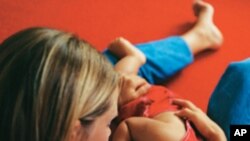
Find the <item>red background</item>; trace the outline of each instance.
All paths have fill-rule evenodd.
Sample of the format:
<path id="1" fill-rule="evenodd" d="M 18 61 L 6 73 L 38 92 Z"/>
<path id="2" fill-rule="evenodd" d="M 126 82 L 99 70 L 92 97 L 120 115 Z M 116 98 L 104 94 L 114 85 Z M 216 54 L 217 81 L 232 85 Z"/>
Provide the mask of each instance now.
<path id="1" fill-rule="evenodd" d="M 56 28 L 76 33 L 81 37 L 87 40 L 97 47 L 99 50 L 103 50 L 111 40 L 118 36 L 122 36 L 134 43 L 138 43 L 162 38 L 171 35 L 180 34 L 186 31 L 195 20 L 191 7 L 193 0 L 70 0 L 7 0 L 0 0 L 0 41 L 17 31 L 24 28 L 32 26 L 44 26 Z M 220 77 L 229 63 L 230 62 L 244 59 L 250 55 L 250 44 L 249 40 L 250 28 L 250 9 L 250 0 L 207 0 L 214 5 L 216 11 L 215 22 L 224 34 L 225 41 L 221 49 L 216 52 L 206 52 L 196 57 L 196 62 L 187 68 L 167 84 L 169 88 L 192 101 L 206 111 L 207 103 L 210 95 L 214 89 Z"/>

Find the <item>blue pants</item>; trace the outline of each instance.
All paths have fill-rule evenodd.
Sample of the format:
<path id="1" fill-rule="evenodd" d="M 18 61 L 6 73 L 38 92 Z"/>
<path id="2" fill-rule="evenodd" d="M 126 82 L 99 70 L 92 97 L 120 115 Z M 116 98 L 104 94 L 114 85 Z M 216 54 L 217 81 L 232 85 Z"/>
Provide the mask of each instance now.
<path id="1" fill-rule="evenodd" d="M 219 124 L 226 134 L 229 141 L 230 133 L 230 124 L 250 124 L 250 63 L 250 59 L 239 62 L 235 62 L 229 65 L 212 95 L 209 101 L 208 110 L 208 116 L 217 123 Z M 141 67 L 138 74 L 144 78 L 152 84 L 159 84 L 165 81 L 179 71 L 185 67 L 193 61 L 193 56 L 184 40 L 181 37 L 176 36 L 156 41 L 135 45 L 147 56 L 147 61 L 145 65 Z M 104 54 L 114 65 L 119 59 L 110 52 L 106 50 Z"/>
<path id="2" fill-rule="evenodd" d="M 167 38 L 160 40 L 136 45 L 145 55 L 147 59 L 146 63 L 139 69 L 138 75 L 146 79 L 149 83 L 154 84 L 162 84 L 168 79 L 179 71 L 181 70 L 189 64 L 193 62 L 193 56 L 189 49 L 188 45 L 186 43 L 181 37 L 177 36 L 172 36 L 174 37 Z M 111 63 L 116 64 L 116 63 L 119 59 L 113 54 L 110 51 L 106 50 L 105 52 L 104 50 L 104 55 L 109 59 Z"/>
<path id="3" fill-rule="evenodd" d="M 230 134 L 230 124 L 235 124 L 237 125 L 246 124 L 250 125 L 250 59 L 248 59 L 238 62 L 234 62 L 229 65 L 222 77 L 213 93 L 210 98 L 208 108 L 208 116 L 218 124 L 220 125 L 220 126 L 224 131 L 226 135 L 228 140 L 229 140 Z"/>

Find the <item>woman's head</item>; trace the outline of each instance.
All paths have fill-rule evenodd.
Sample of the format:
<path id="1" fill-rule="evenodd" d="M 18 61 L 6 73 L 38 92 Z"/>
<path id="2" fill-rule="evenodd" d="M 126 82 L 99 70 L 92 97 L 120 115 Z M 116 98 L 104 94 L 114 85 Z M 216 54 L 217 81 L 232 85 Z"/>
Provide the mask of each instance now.
<path id="1" fill-rule="evenodd" d="M 0 46 L 0 110 L 1 114 L 0 119 L 0 140 L 9 140 L 32 141 L 37 140 L 41 141 L 58 140 L 65 141 L 70 139 L 71 135 L 71 130 L 74 130 L 75 121 L 80 121 L 84 128 L 85 138 L 87 138 L 91 131 L 95 120 L 103 115 L 112 108 L 117 95 L 114 92 L 118 85 L 118 76 L 111 66 L 102 55 L 97 52 L 91 45 L 71 34 L 52 29 L 42 28 L 30 28 L 17 33 L 5 40 Z"/>

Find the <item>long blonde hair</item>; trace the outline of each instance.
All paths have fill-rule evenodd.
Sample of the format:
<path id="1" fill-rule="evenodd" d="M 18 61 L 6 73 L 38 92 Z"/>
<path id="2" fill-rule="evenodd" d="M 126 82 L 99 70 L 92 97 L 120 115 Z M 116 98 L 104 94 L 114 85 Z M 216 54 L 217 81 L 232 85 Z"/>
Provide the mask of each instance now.
<path id="1" fill-rule="evenodd" d="M 71 34 L 52 29 L 44 28 L 30 28 L 19 32 L 6 39 L 0 46 L 0 139 L 4 141 L 67 141 L 74 121 L 80 119 L 83 124 L 91 124 L 94 119 L 107 111 L 111 106 L 114 89 L 118 86 L 118 76 L 106 59 L 88 43 Z"/>

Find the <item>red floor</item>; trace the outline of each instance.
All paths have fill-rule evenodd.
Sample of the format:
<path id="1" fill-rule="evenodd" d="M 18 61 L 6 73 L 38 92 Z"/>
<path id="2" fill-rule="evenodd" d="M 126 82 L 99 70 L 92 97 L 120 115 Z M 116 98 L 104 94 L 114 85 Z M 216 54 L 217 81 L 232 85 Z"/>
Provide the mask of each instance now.
<path id="1" fill-rule="evenodd" d="M 191 8 L 192 0 L 156 0 L 97 0 L 93 1 L 89 0 L 75 0 L 71 1 L 65 0 L 48 0 L 38 1 L 26 0 L 18 1 L 0 0 L 0 41 L 17 31 L 24 28 L 32 26 L 45 26 L 57 28 L 76 33 L 81 37 L 87 40 L 96 46 L 100 50 L 104 49 L 111 40 L 118 36 L 122 36 L 135 43 L 143 42 L 161 38 L 169 35 L 180 34 L 187 30 L 195 19 Z M 250 9 L 250 0 L 207 0 L 213 4 L 216 10 L 215 21 L 223 33 L 225 38 L 225 42 L 220 50 L 216 52 L 206 52 L 196 58 L 196 62 L 187 68 L 179 75 L 168 84 L 171 89 L 189 99 L 199 106 L 204 110 L 206 110 L 208 99 L 219 79 L 229 62 L 244 59 L 250 55 L 250 44 L 249 40 L 250 30 Z"/>

